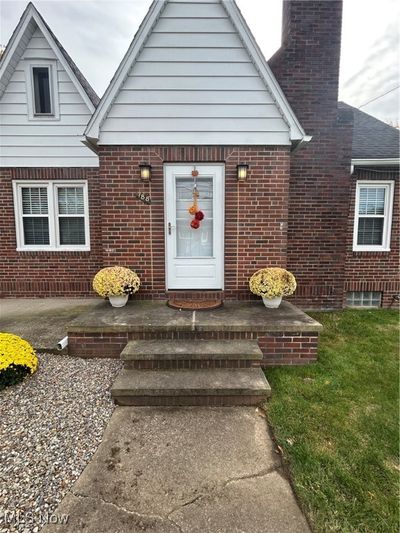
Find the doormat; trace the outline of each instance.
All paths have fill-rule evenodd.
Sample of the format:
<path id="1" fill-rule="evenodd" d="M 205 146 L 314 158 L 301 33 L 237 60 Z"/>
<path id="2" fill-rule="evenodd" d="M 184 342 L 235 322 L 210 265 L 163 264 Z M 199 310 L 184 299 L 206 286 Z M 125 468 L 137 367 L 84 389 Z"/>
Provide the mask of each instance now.
<path id="1" fill-rule="evenodd" d="M 200 299 L 176 298 L 172 298 L 168 300 L 167 305 L 172 308 L 176 309 L 191 310 L 210 310 L 215 309 L 221 307 L 223 303 L 221 299 Z"/>

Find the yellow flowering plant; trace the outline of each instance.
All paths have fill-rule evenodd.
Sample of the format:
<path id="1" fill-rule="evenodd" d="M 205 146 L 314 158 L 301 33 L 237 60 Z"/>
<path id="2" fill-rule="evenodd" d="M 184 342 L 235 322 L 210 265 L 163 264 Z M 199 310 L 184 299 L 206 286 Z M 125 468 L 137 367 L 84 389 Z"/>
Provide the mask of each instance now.
<path id="1" fill-rule="evenodd" d="M 93 280 L 93 288 L 97 294 L 105 298 L 111 296 L 117 296 L 136 293 L 139 289 L 140 285 L 140 277 L 133 271 L 124 267 L 115 266 L 113 267 L 107 267 L 97 272 Z"/>
<path id="2" fill-rule="evenodd" d="M 38 359 L 34 350 L 30 344 L 19 336 L 9 333 L 0 332 L 0 390 L 7 386 L 19 383 L 27 374 L 36 372 L 38 365 Z"/>
<path id="3" fill-rule="evenodd" d="M 270 299 L 282 296 L 287 296 L 292 294 L 295 292 L 297 285 L 294 275 L 290 272 L 282 268 L 274 267 L 276 268 L 264 268 L 257 271 L 250 277 L 249 286 L 252 293 Z"/>

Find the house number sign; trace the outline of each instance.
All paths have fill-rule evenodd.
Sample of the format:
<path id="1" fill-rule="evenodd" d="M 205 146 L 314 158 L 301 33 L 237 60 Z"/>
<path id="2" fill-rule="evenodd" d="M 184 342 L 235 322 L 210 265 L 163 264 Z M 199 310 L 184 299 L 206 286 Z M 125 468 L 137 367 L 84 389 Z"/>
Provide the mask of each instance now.
<path id="1" fill-rule="evenodd" d="M 151 199 L 149 195 L 140 192 L 140 193 L 137 194 L 137 198 L 144 203 L 149 205 L 150 203 L 151 205 Z"/>

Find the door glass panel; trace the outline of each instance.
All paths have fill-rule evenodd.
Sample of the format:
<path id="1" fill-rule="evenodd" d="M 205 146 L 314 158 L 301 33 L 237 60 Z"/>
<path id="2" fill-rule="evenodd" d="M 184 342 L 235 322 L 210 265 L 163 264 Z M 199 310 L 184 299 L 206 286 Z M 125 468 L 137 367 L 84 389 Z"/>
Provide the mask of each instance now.
<path id="1" fill-rule="evenodd" d="M 192 177 L 176 177 L 176 248 L 178 257 L 213 257 L 213 178 L 198 176 L 196 180 L 197 188 L 199 194 L 198 201 L 198 207 L 204 214 L 204 218 L 200 223 L 200 227 L 196 229 L 191 228 L 190 224 L 194 217 L 187 211 L 193 203 L 193 192 L 194 182 Z"/>

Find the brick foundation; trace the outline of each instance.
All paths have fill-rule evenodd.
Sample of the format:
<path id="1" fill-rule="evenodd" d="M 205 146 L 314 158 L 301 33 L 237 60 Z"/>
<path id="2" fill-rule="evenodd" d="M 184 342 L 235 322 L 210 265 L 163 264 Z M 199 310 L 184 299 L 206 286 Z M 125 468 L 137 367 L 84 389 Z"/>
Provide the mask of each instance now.
<path id="1" fill-rule="evenodd" d="M 259 337 L 258 342 L 264 356 L 260 366 L 303 365 L 317 360 L 318 336 L 315 332 L 275 332 L 264 336 Z"/>

